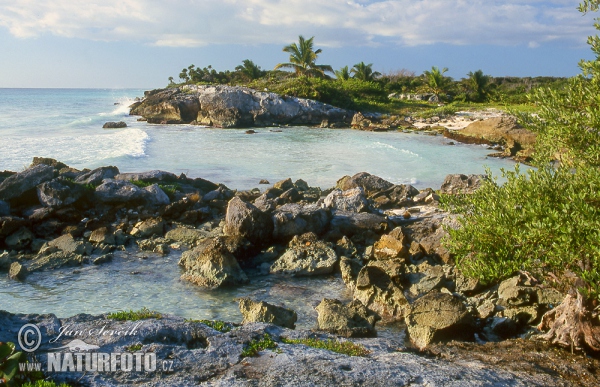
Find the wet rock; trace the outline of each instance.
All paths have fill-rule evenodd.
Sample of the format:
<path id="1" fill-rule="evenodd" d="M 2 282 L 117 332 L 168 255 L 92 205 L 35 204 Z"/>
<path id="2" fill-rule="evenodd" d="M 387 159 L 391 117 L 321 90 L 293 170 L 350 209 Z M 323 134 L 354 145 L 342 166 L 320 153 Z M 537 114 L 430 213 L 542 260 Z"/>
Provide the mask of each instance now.
<path id="1" fill-rule="evenodd" d="M 115 235 L 106 227 L 102 227 L 93 231 L 89 237 L 89 242 L 98 244 L 102 244 L 115 245 L 116 241 Z"/>
<path id="2" fill-rule="evenodd" d="M 450 294 L 434 292 L 430 293 L 418 299 L 411 307 L 406 317 L 407 331 L 409 337 L 412 343 L 420 349 L 424 348 L 431 343 L 439 341 L 462 339 L 468 340 L 473 338 L 473 320 L 467 309 L 460 299 Z"/>
<path id="3" fill-rule="evenodd" d="M 450 174 L 446 176 L 446 177 L 440 189 L 440 192 L 446 194 L 469 194 L 475 192 L 481 185 L 483 180 L 486 179 L 485 175 L 474 175 L 454 174 Z"/>
<path id="4" fill-rule="evenodd" d="M 281 240 L 285 240 L 294 236 L 309 232 L 319 235 L 324 232 L 329 222 L 331 216 L 329 212 L 315 204 L 302 205 L 290 203 L 282 206 L 273 212 L 272 218 L 274 227 L 273 230 L 273 238 Z"/>
<path id="5" fill-rule="evenodd" d="M 103 126 L 104 129 L 112 129 L 123 128 L 127 127 L 127 125 L 124 121 L 120 121 L 118 122 L 106 122 Z"/>
<path id="6" fill-rule="evenodd" d="M 41 204 L 46 207 L 59 208 L 67 206 L 76 202 L 84 195 L 84 189 L 80 185 L 59 177 L 59 178 L 40 184 L 37 188 L 37 192 L 38 198 Z"/>
<path id="7" fill-rule="evenodd" d="M 96 188 L 94 196 L 99 201 L 103 203 L 112 204 L 124 203 L 141 202 L 147 192 L 127 181 L 106 179 L 103 183 Z"/>
<path id="8" fill-rule="evenodd" d="M 337 211 L 334 215 L 331 221 L 331 229 L 349 237 L 367 231 L 372 231 L 377 233 L 381 233 L 389 229 L 389 225 L 385 217 L 376 214 L 366 213 L 357 213 L 341 211 Z"/>
<path id="9" fill-rule="evenodd" d="M 9 200 L 21 197 L 23 195 L 27 192 L 32 190 L 41 183 L 48 181 L 54 178 L 55 170 L 51 165 L 40 164 L 29 168 L 24 171 L 10 176 L 0 183 L 0 200 Z"/>
<path id="10" fill-rule="evenodd" d="M 261 322 L 270 323 L 287 328 L 294 329 L 297 318 L 296 312 L 290 309 L 273 305 L 263 301 L 255 301 L 248 298 L 241 298 L 239 301 L 239 308 L 244 318 L 241 324 L 245 324 L 255 322 Z"/>
<path id="11" fill-rule="evenodd" d="M 384 261 L 372 261 L 361 269 L 356 280 L 356 288 L 354 292 L 354 299 L 361 301 L 363 305 L 377 313 L 385 322 L 396 321 L 402 319 L 408 306 L 408 302 L 404 294 L 401 282 L 404 271 L 404 263 L 400 260 L 389 259 Z"/>
<path id="12" fill-rule="evenodd" d="M 142 238 L 147 238 L 154 235 L 162 236 L 164 232 L 164 221 L 160 218 L 151 218 L 138 223 L 137 223 L 131 231 L 130 234 L 135 237 Z"/>
<path id="13" fill-rule="evenodd" d="M 93 249 L 92 254 L 93 255 L 105 255 L 110 253 L 115 250 L 115 246 L 114 245 L 104 244 L 100 243 L 102 244 L 96 244 Z"/>
<path id="14" fill-rule="evenodd" d="M 31 243 L 35 237 L 32 232 L 28 228 L 23 227 L 9 236 L 4 241 L 6 245 L 9 249 L 22 250 L 28 247 Z"/>
<path id="15" fill-rule="evenodd" d="M 84 185 L 88 185 L 97 186 L 101 184 L 104 179 L 114 179 L 119 173 L 118 167 L 112 166 L 108 166 L 106 167 L 102 167 L 86 172 L 79 174 L 75 180 L 76 183 Z"/>
<path id="16" fill-rule="evenodd" d="M 83 255 L 62 251 L 58 251 L 50 254 L 39 254 L 29 263 L 28 268 L 29 272 L 49 270 L 57 269 L 62 267 L 79 266 L 83 264 L 86 260 Z"/>
<path id="17" fill-rule="evenodd" d="M 155 239 L 143 239 L 136 241 L 139 248 L 144 251 L 148 251 L 157 253 L 165 255 L 171 250 L 165 238 L 157 238 Z"/>
<path id="18" fill-rule="evenodd" d="M 348 212 L 354 212 L 356 213 L 366 211 L 368 210 L 368 203 L 363 190 L 360 186 L 346 191 L 343 191 L 336 189 L 329 194 L 324 200 L 325 206 L 336 210 L 340 210 Z"/>
<path id="19" fill-rule="evenodd" d="M 338 258 L 333 248 L 328 244 L 322 241 L 318 240 L 316 235 L 312 233 L 307 233 L 299 237 L 295 236 L 289 244 L 289 248 L 286 251 L 270 268 L 270 272 L 274 274 L 285 274 L 297 276 L 302 276 L 326 274 L 332 273 L 337 262 Z"/>
<path id="20" fill-rule="evenodd" d="M 182 227 L 179 227 L 169 231 L 165 235 L 165 239 L 166 239 L 172 242 L 180 242 L 185 244 L 190 247 L 195 246 L 199 241 L 203 240 L 207 237 L 207 233 L 197 229 L 186 228 Z"/>
<path id="21" fill-rule="evenodd" d="M 234 197 L 228 203 L 225 221 L 224 234 L 234 236 L 241 236 L 258 245 L 265 244 L 271 239 L 273 230 L 273 223 L 269 215 L 266 214 L 253 205 L 242 201 L 239 197 Z"/>
<path id="22" fill-rule="evenodd" d="M 90 243 L 80 241 L 76 241 L 71 234 L 65 234 L 47 243 L 49 246 L 54 247 L 66 253 L 76 254 L 81 255 L 91 255 L 93 248 Z"/>
<path id="23" fill-rule="evenodd" d="M 270 183 L 269 181 L 265 179 L 261 179 L 259 182 L 259 184 L 270 184 Z"/>
<path id="24" fill-rule="evenodd" d="M 375 337 L 377 334 L 375 328 L 375 323 L 379 318 L 376 314 L 369 310 L 359 301 L 355 300 L 345 306 L 341 301 L 333 299 L 323 299 L 319 305 L 315 308 L 318 313 L 318 326 L 319 330 L 346 337 Z"/>
<path id="25" fill-rule="evenodd" d="M 307 182 L 301 179 L 298 179 L 295 183 L 294 181 L 294 186 L 297 190 L 301 192 L 308 191 L 310 188 Z"/>
<path id="26" fill-rule="evenodd" d="M 184 252 L 178 264 L 183 267 L 185 271 L 181 278 L 203 287 L 214 288 L 230 285 L 237 285 L 247 283 L 248 279 L 235 258 L 228 250 L 223 241 L 219 238 L 212 238 L 204 241 L 198 246 L 192 250 Z"/>
<path id="27" fill-rule="evenodd" d="M 20 280 L 24 280 L 28 274 L 28 271 L 26 267 L 22 265 L 18 262 L 13 262 L 10 266 L 8 275 L 10 279 Z"/>
<path id="28" fill-rule="evenodd" d="M 106 263 L 112 261 L 113 257 L 113 255 L 111 254 L 104 254 L 94 259 L 92 262 L 94 265 L 98 265 Z"/>

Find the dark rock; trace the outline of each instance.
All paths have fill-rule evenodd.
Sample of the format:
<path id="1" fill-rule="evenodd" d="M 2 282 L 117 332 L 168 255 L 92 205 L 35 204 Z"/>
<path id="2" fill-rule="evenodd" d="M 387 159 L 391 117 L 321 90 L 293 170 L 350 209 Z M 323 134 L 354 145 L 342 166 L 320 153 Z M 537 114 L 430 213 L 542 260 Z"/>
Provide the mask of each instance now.
<path id="1" fill-rule="evenodd" d="M 356 285 L 356 281 L 359 273 L 363 266 L 363 265 L 360 261 L 356 259 L 352 259 L 345 256 L 341 256 L 339 263 L 340 270 L 342 279 L 346 285 L 350 290 L 354 290 Z"/>
<path id="2" fill-rule="evenodd" d="M 94 265 L 98 265 L 106 263 L 112 261 L 113 257 L 113 255 L 111 254 L 104 254 L 94 259 L 92 262 Z"/>
<path id="3" fill-rule="evenodd" d="M 281 203 L 295 203 L 299 201 L 303 198 L 301 194 L 294 188 L 290 188 L 281 194 L 279 198 Z"/>
<path id="4" fill-rule="evenodd" d="M 29 222 L 22 218 L 11 216 L 6 216 L 4 217 L 0 217 L 0 240 L 2 240 L 22 227 L 27 226 Z"/>
<path id="5" fill-rule="evenodd" d="M 102 167 L 86 172 L 80 174 L 75 180 L 76 183 L 80 184 L 96 186 L 100 185 L 104 179 L 112 179 L 116 177 L 119 173 L 118 167 L 113 166 L 109 166 L 107 167 Z"/>
<path id="6" fill-rule="evenodd" d="M 26 267 L 17 262 L 13 262 L 10 266 L 9 273 L 9 278 L 11 279 L 20 280 L 24 280 L 28 274 L 28 271 Z"/>
<path id="7" fill-rule="evenodd" d="M 379 318 L 376 314 L 369 310 L 359 301 L 355 300 L 346 305 L 338 300 L 332 299 L 323 299 L 319 305 L 315 308 L 318 313 L 318 327 L 319 329 L 330 333 L 347 337 L 375 337 L 377 334 L 375 328 L 375 323 Z"/>
<path id="8" fill-rule="evenodd" d="M 13 233 L 6 238 L 4 242 L 9 249 L 22 250 L 26 248 L 30 245 L 34 238 L 33 234 L 28 228 L 22 227 L 17 231 Z"/>
<path id="9" fill-rule="evenodd" d="M 265 179 L 261 179 L 259 182 L 259 184 L 270 184 L 269 181 Z"/>
<path id="10" fill-rule="evenodd" d="M 99 202 L 110 204 L 125 203 L 140 202 L 144 199 L 146 192 L 128 181 L 118 180 L 112 180 L 106 179 L 101 185 L 96 188 L 94 196 Z"/>
<path id="11" fill-rule="evenodd" d="M 118 122 L 106 122 L 103 126 L 103 128 L 108 129 L 124 128 L 128 126 L 127 125 L 124 121 L 120 121 Z"/>
<path id="12" fill-rule="evenodd" d="M 10 204 L 2 200 L 0 200 L 0 217 L 7 216 L 11 215 L 10 214 Z"/>
<path id="13" fill-rule="evenodd" d="M 233 197 L 228 204 L 225 220 L 224 233 L 227 235 L 239 235 L 258 245 L 265 244 L 271 239 L 273 230 L 273 223 L 269 215 L 265 214 L 252 204 L 244 202 L 239 197 Z"/>
<path id="14" fill-rule="evenodd" d="M 389 224 L 385 217 L 376 214 L 366 213 L 355 213 L 351 212 L 337 211 L 331 221 L 331 229 L 338 231 L 343 235 L 352 236 L 367 231 L 372 231 L 378 233 L 382 233 L 389 229 Z"/>
<path id="15" fill-rule="evenodd" d="M 269 323 L 288 328 L 294 329 L 297 318 L 296 312 L 290 309 L 273 305 L 263 301 L 254 301 L 248 298 L 241 298 L 239 301 L 239 307 L 241 312 L 244 317 L 242 324 L 245 324 L 255 322 L 262 322 Z"/>
<path id="16" fill-rule="evenodd" d="M 37 194 L 40 202 L 44 207 L 59 208 L 64 207 L 72 204 L 78 201 L 84 194 L 84 188 L 77 184 L 59 177 L 59 178 L 50 181 L 44 182 L 37 187 Z"/>
<path id="17" fill-rule="evenodd" d="M 253 130 L 246 130 L 245 133 L 248 134 L 256 134 L 257 132 Z"/>
<path id="18" fill-rule="evenodd" d="M 273 188 L 280 190 L 283 192 L 288 190 L 292 188 L 294 188 L 291 178 L 287 178 L 289 179 L 282 180 L 278 182 L 273 185 Z"/>
<path id="19" fill-rule="evenodd" d="M 388 189 L 377 192 L 371 195 L 370 197 L 373 201 L 374 207 L 382 209 L 397 208 L 399 207 L 410 206 L 414 204 L 412 197 L 418 195 L 419 191 L 411 185 L 395 185 Z"/>
<path id="20" fill-rule="evenodd" d="M 30 168 L 41 164 L 47 165 L 52 167 L 56 170 L 68 169 L 69 167 L 65 164 L 54 159 L 50 158 L 38 157 L 34 157 L 31 166 L 30 164 Z"/>
<path id="21" fill-rule="evenodd" d="M 178 181 L 178 177 L 173 173 L 159 170 L 153 170 L 145 172 L 137 173 L 121 173 L 116 176 L 114 180 L 139 181 L 147 182 L 149 183 L 168 182 L 172 183 Z"/>
<path id="22" fill-rule="evenodd" d="M 9 200 L 17 198 L 32 190 L 41 183 L 48 181 L 54 178 L 55 171 L 54 167 L 43 164 L 40 164 L 29 168 L 24 171 L 11 176 L 5 179 L 0 185 L 0 200 Z"/>

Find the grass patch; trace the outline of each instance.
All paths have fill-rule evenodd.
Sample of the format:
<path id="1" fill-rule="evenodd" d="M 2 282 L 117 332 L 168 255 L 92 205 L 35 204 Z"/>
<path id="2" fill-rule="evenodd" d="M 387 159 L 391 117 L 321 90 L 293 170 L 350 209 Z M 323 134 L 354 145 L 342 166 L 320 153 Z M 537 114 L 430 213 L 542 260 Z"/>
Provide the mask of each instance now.
<path id="1" fill-rule="evenodd" d="M 145 307 L 137 311 L 133 311 L 135 310 L 112 312 L 107 315 L 108 318 L 120 321 L 135 321 L 145 319 L 149 319 L 154 318 L 159 319 L 163 316 L 158 312 L 149 310 L 149 309 Z"/>
<path id="2" fill-rule="evenodd" d="M 325 349 L 334 352 L 351 356 L 359 356 L 364 357 L 371 353 L 364 346 L 353 343 L 349 341 L 341 342 L 333 339 L 323 340 L 315 338 L 295 339 L 290 339 L 282 338 L 282 342 L 288 344 L 300 344 L 319 349 Z"/>
<path id="3" fill-rule="evenodd" d="M 53 381 L 43 380 L 38 380 L 34 382 L 28 382 L 23 384 L 22 387 L 70 387 L 70 385 L 65 383 L 62 383 L 58 385 Z"/>
<path id="4" fill-rule="evenodd" d="M 206 325 L 220 332 L 225 333 L 226 333 L 232 330 L 235 326 L 232 324 L 219 320 L 201 320 L 187 319 L 184 321 L 194 323 L 201 323 Z"/>
<path id="5" fill-rule="evenodd" d="M 267 349 L 274 349 L 277 347 L 277 343 L 273 341 L 270 335 L 265 333 L 262 339 L 258 340 L 253 340 L 247 344 L 241 354 L 242 357 L 253 357 L 257 356 L 260 351 Z"/>
<path id="6" fill-rule="evenodd" d="M 135 352 L 141 350 L 143 346 L 141 343 L 137 343 L 139 344 L 133 344 L 125 348 L 129 352 Z"/>

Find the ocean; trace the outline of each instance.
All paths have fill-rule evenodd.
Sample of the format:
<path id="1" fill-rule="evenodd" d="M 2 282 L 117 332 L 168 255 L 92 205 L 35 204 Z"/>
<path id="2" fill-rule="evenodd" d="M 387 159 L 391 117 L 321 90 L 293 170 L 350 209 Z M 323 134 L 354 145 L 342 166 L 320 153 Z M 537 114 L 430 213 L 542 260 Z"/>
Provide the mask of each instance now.
<path id="1" fill-rule="evenodd" d="M 303 179 L 313 186 L 329 189 L 341 177 L 365 171 L 395 183 L 409 183 L 418 188 L 438 188 L 448 173 L 483 173 L 485 165 L 497 174 L 500 168 L 513 166 L 511 161 L 486 157 L 490 151 L 483 146 L 458 144 L 448 147 L 449 140 L 438 136 L 397 132 L 369 132 L 298 127 L 280 128 L 282 132 L 274 132 L 267 128 L 258 128 L 255 135 L 246 134 L 244 129 L 217 129 L 188 125 L 154 125 L 136 121 L 137 117 L 129 116 L 129 105 L 138 97 L 143 97 L 143 90 L 127 89 L 0 89 L 0 170 L 20 171 L 26 168 L 35 156 L 51 157 L 79 169 L 115 165 L 123 172 L 136 172 L 159 169 L 192 177 L 201 177 L 234 189 L 249 189 L 257 186 L 260 179 L 266 179 L 272 183 L 290 177 L 294 180 Z M 108 121 L 125 121 L 129 127 L 121 129 L 103 129 L 102 125 Z"/>

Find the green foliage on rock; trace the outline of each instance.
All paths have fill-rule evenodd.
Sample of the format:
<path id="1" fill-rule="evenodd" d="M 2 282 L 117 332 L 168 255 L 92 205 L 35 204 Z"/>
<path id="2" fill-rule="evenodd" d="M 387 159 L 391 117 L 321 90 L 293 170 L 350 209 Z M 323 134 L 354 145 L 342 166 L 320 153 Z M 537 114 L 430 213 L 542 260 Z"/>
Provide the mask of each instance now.
<path id="1" fill-rule="evenodd" d="M 191 319 L 187 319 L 186 322 L 195 323 L 201 323 L 210 327 L 220 332 L 225 333 L 229 332 L 235 327 L 233 324 L 225 322 L 226 321 L 216 320 L 207 320 L 203 319 L 199 320 Z"/>
<path id="2" fill-rule="evenodd" d="M 525 174 L 517 170 L 503 173 L 507 181 L 501 185 L 491 179 L 473 195 L 446 199 L 447 208 L 462 215 L 458 220 L 462 227 L 456 230 L 449 230 L 450 238 L 446 244 L 456 256 L 458 266 L 466 274 L 490 284 L 510 276 L 519 270 L 531 270 L 541 278 L 546 277 L 565 288 L 574 287 L 589 298 L 600 299 L 600 67 L 596 60 L 580 62 L 583 74 L 569 80 L 567 88 L 557 91 L 550 88 L 539 89 L 530 94 L 530 98 L 538 107 L 538 115 L 521 114 L 520 119 L 524 125 L 537 133 L 535 163 L 538 168 Z M 596 10 L 599 0 L 583 3 L 581 11 Z M 595 53 L 600 57 L 600 45 L 596 36 L 589 39 Z"/>
<path id="3" fill-rule="evenodd" d="M 19 370 L 19 362 L 26 362 L 26 356 L 21 352 L 15 351 L 15 343 L 7 342 L 5 343 L 0 343 L 0 385 L 4 385 L 11 386 L 15 385 L 15 378 Z"/>
<path id="4" fill-rule="evenodd" d="M 45 380 L 39 380 L 35 382 L 28 382 L 22 385 L 22 387 L 70 387 L 70 385 L 65 383 L 57 384 L 53 381 Z"/>
<path id="5" fill-rule="evenodd" d="M 116 320 L 121 321 L 135 321 L 145 319 L 149 319 L 153 318 L 158 319 L 162 318 L 162 315 L 158 312 L 152 311 L 145 307 L 141 309 L 136 311 L 133 310 L 113 312 L 108 314 L 107 318 Z"/>
<path id="6" fill-rule="evenodd" d="M 329 350 L 330 351 L 351 356 L 359 356 L 363 357 L 368 355 L 371 352 L 364 347 L 364 346 L 356 344 L 350 341 L 340 341 L 331 339 L 323 340 L 315 338 L 295 339 L 290 339 L 282 338 L 282 342 L 288 344 L 299 344 L 308 346 L 313 348 Z"/>
<path id="7" fill-rule="evenodd" d="M 277 348 L 277 342 L 273 341 L 270 335 L 265 333 L 261 339 L 257 339 L 253 340 L 246 344 L 241 354 L 242 357 L 253 357 L 258 356 L 258 353 L 266 349 L 273 349 Z"/>

